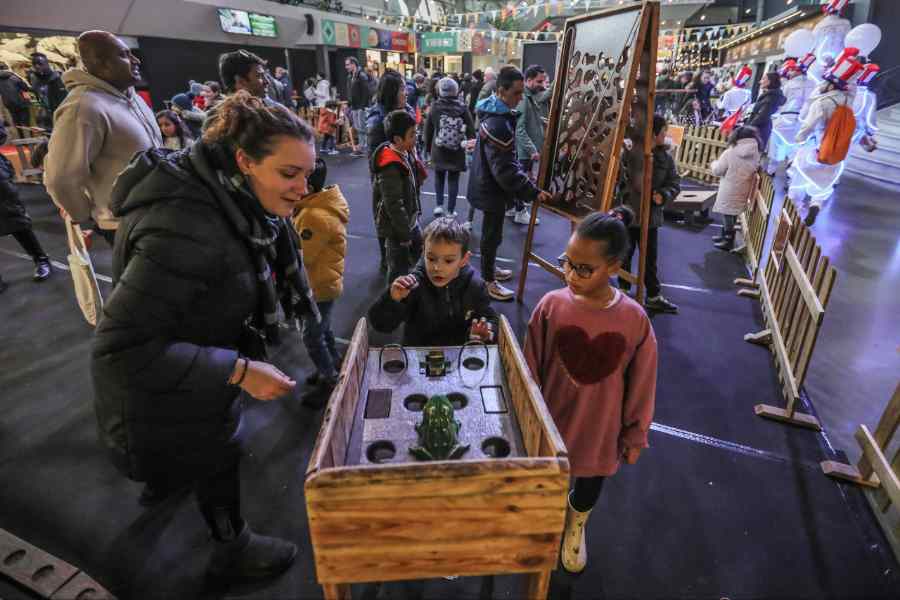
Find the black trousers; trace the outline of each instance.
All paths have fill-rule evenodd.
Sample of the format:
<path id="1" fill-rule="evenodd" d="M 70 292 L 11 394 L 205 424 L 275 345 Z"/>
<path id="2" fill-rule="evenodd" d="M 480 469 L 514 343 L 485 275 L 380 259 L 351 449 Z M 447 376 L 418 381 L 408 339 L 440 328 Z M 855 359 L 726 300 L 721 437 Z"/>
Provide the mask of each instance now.
<path id="1" fill-rule="evenodd" d="M 94 229 L 108 244 L 112 248 L 114 245 L 116 230 L 109 230 L 101 229 L 99 226 Z"/>
<path id="2" fill-rule="evenodd" d="M 40 243 L 36 237 L 33 230 L 30 228 L 12 233 L 12 235 L 26 252 L 35 260 L 47 260 L 47 256 Z"/>
<path id="3" fill-rule="evenodd" d="M 503 230 L 505 216 L 504 212 L 483 212 L 483 219 L 481 237 L 481 263 L 482 277 L 484 281 L 489 283 L 495 281 L 495 266 L 497 251 L 502 242 Z"/>
<path id="4" fill-rule="evenodd" d="M 235 460 L 233 464 L 225 469 L 198 480 L 194 484 L 194 489 L 198 506 L 215 539 L 222 541 L 234 539 L 243 527 L 243 521 L 241 517 L 239 461 Z"/>
<path id="5" fill-rule="evenodd" d="M 387 282 L 388 288 L 397 277 L 409 274 L 421 256 L 422 250 L 422 237 L 420 228 L 417 225 L 411 232 L 411 244 L 408 246 L 402 246 L 399 240 L 392 238 L 386 238 L 386 252 L 388 265 Z"/>
<path id="6" fill-rule="evenodd" d="M 645 280 L 647 295 L 650 298 L 660 295 L 661 288 L 658 276 L 657 264 L 658 254 L 658 234 L 659 228 L 655 227 L 648 228 L 647 251 L 647 255 L 645 263 Z M 628 271 L 631 271 L 632 260 L 635 253 L 639 250 L 640 238 L 640 227 L 629 227 L 628 230 L 631 243 L 628 254 L 623 265 Z M 630 289 L 630 284 L 624 280 L 620 280 L 620 288 L 626 291 Z"/>
<path id="7" fill-rule="evenodd" d="M 601 493 L 605 477 L 600 476 L 594 477 L 582 477 L 576 478 L 573 490 L 570 497 L 570 502 L 573 508 L 579 512 L 585 512 L 592 509 L 595 505 Z"/>
<path id="8" fill-rule="evenodd" d="M 733 215 L 728 215 L 722 214 L 723 228 L 723 237 L 732 239 L 735 237 L 735 233 L 737 216 Z"/>
<path id="9" fill-rule="evenodd" d="M 460 171 L 447 171 L 437 170 L 435 173 L 435 182 L 436 206 L 443 206 L 444 202 L 444 197 L 445 181 L 447 185 L 447 210 L 451 213 L 455 212 L 459 188 Z"/>

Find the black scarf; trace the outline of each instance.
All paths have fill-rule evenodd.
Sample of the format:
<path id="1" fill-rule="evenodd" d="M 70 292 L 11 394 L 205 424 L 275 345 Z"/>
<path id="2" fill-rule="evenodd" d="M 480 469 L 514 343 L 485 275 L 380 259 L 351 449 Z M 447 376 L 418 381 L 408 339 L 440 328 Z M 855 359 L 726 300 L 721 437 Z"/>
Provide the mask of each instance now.
<path id="1" fill-rule="evenodd" d="M 226 218 L 246 242 L 254 259 L 259 291 L 259 302 L 252 321 L 253 328 L 265 334 L 266 342 L 275 343 L 279 342 L 279 324 L 277 308 L 279 300 L 287 318 L 298 316 L 313 316 L 317 322 L 322 320 L 314 300 L 303 263 L 297 235 L 286 219 L 269 214 L 265 211 L 251 191 L 228 152 L 221 148 L 207 146 L 212 152 L 215 164 L 211 166 L 221 187 L 216 195 Z"/>

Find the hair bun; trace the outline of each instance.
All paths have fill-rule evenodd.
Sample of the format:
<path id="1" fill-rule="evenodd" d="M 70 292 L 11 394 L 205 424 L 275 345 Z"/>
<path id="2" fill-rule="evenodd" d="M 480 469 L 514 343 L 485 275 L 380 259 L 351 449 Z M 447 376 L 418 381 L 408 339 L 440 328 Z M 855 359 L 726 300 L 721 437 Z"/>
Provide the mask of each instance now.
<path id="1" fill-rule="evenodd" d="M 610 210 L 608 214 L 617 218 L 624 224 L 626 228 L 631 226 L 635 219 L 634 211 L 629 207 L 625 205 L 620 205 Z"/>

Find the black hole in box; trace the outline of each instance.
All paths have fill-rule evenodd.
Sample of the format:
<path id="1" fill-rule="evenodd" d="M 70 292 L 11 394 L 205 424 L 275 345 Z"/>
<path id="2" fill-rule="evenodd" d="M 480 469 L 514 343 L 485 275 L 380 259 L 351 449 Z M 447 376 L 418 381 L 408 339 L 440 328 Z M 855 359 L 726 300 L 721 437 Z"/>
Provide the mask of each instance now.
<path id="1" fill-rule="evenodd" d="M 394 359 L 383 362 L 383 370 L 389 373 L 394 374 L 402 372 L 404 369 L 404 362 L 399 359 Z"/>
<path id="2" fill-rule="evenodd" d="M 428 399 L 424 394 L 414 394 L 404 398 L 404 407 L 411 412 L 421 412 L 423 409 Z"/>
<path id="3" fill-rule="evenodd" d="M 503 438 L 499 437 L 489 437 L 482 444 L 482 450 L 486 456 L 494 458 L 500 458 L 508 456 L 511 452 L 511 448 L 509 442 Z"/>
<path id="4" fill-rule="evenodd" d="M 463 360 L 463 365 L 466 369 L 473 370 L 480 370 L 484 368 L 485 364 L 483 360 L 477 357 L 469 357 Z"/>
<path id="5" fill-rule="evenodd" d="M 366 455 L 369 461 L 373 463 L 384 463 L 395 457 L 396 451 L 395 445 L 391 441 L 382 440 L 371 443 L 367 448 Z"/>
<path id="6" fill-rule="evenodd" d="M 454 409 L 455 410 L 460 410 L 465 408 L 468 404 L 468 398 L 464 394 L 460 393 L 450 393 L 447 397 Z"/>

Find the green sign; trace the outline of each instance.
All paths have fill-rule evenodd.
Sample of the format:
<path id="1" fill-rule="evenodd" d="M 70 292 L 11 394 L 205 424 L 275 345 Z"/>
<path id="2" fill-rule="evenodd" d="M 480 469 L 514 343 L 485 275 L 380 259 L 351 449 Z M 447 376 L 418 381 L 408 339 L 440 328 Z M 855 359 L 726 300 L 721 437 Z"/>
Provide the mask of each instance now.
<path id="1" fill-rule="evenodd" d="M 457 34 L 454 32 L 427 32 L 422 34 L 422 47 L 419 51 L 425 54 L 452 54 L 457 52 Z"/>
<path id="2" fill-rule="evenodd" d="M 254 13 L 249 13 L 249 19 L 253 35 L 257 36 L 274 38 L 278 36 L 275 17 L 271 16 Z"/>
<path id="3" fill-rule="evenodd" d="M 335 35 L 334 22 L 330 20 L 323 19 L 321 27 L 322 37 L 322 43 L 328 45 L 333 45 L 335 42 Z"/>

